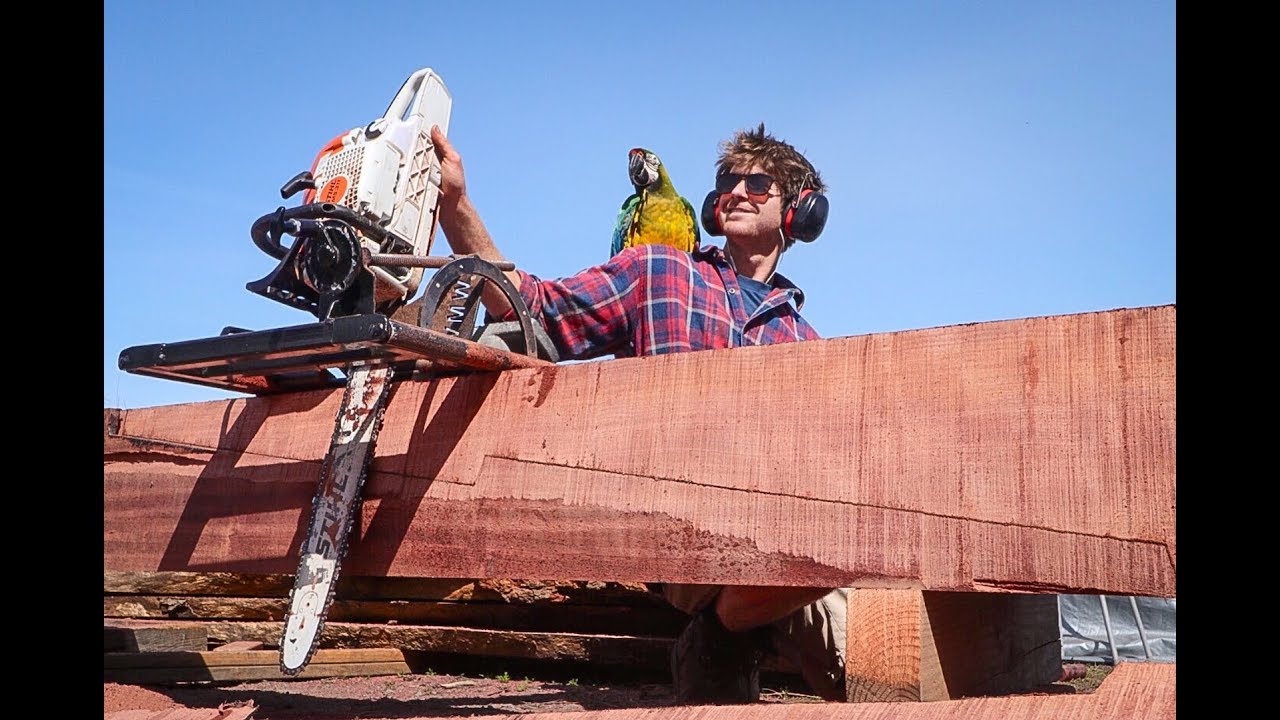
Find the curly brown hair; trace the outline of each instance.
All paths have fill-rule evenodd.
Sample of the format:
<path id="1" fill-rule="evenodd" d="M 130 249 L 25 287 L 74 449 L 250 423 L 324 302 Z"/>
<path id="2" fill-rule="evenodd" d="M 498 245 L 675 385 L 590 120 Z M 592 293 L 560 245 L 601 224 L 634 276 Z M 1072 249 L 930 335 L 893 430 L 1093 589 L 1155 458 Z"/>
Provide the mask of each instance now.
<path id="1" fill-rule="evenodd" d="M 717 175 L 730 171 L 736 167 L 750 167 L 758 164 L 763 171 L 775 178 L 781 187 L 783 211 L 799 194 L 806 187 L 820 193 L 826 193 L 827 187 L 818 171 L 805 157 L 790 144 L 766 133 L 765 126 L 762 121 L 755 130 L 738 130 L 732 138 L 721 143 L 716 169 Z M 795 242 L 787 237 L 784 250 Z"/>

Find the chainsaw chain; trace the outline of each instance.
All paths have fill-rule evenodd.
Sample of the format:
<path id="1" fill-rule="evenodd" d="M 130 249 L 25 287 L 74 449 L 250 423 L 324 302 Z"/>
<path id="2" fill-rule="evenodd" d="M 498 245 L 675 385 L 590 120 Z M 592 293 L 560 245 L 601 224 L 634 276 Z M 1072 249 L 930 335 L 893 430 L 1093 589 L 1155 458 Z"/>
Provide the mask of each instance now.
<path id="1" fill-rule="evenodd" d="M 346 555 L 355 518 L 360 514 L 363 498 L 363 489 L 374 454 L 374 450 L 387 405 L 394 386 L 394 369 L 390 367 L 357 367 L 350 371 L 330 441 L 329 450 L 323 462 L 319 485 L 314 496 L 306 534 L 301 544 L 299 564 L 294 584 L 290 590 L 280 645 L 280 669 L 283 674 L 292 676 L 301 673 L 308 665 L 319 646 L 329 610 L 334 598 L 342 563 Z M 367 373 L 367 378 L 376 379 L 380 373 L 382 385 L 373 399 L 367 421 L 372 423 L 368 443 L 357 474 L 351 502 L 344 514 L 340 508 L 338 539 L 333 568 L 328 589 L 316 618 L 316 630 L 302 663 L 295 669 L 286 669 L 284 662 L 284 652 L 295 595 L 299 591 L 300 579 L 305 574 L 309 547 L 313 546 L 311 535 L 321 512 L 333 471 L 342 432 L 342 417 L 351 411 L 352 383 L 355 373 Z"/>

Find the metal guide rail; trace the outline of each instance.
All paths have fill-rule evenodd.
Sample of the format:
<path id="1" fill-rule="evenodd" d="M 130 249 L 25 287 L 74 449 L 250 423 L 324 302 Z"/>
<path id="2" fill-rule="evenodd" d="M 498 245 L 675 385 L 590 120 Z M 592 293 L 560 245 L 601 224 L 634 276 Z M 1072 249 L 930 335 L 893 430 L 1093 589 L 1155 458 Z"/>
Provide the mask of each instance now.
<path id="1" fill-rule="evenodd" d="M 130 347 L 119 353 L 119 368 L 129 372 L 257 395 L 342 387 L 347 380 L 338 372 L 352 363 L 394 367 L 401 372 L 439 375 L 469 370 L 492 371 L 552 365 L 547 360 L 494 347 L 440 331 L 401 322 L 377 313 L 345 316 L 297 326 L 251 331 L 227 328 L 217 337 Z"/>

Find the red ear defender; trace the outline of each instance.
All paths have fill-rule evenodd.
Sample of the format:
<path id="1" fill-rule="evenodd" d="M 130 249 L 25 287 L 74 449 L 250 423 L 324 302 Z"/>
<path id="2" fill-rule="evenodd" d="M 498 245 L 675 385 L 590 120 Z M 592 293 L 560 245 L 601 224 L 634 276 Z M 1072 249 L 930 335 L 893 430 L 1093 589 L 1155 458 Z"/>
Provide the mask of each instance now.
<path id="1" fill-rule="evenodd" d="M 786 237 L 805 242 L 813 242 L 823 231 L 828 216 L 829 202 L 823 194 L 808 188 L 801 190 L 796 200 L 786 207 L 782 230 Z M 724 234 L 719 217 L 718 208 L 720 194 L 713 189 L 705 198 L 702 204 L 700 215 L 703 228 L 710 236 L 720 236 Z"/>
<path id="2" fill-rule="evenodd" d="M 707 195 L 702 204 L 700 215 L 702 225 L 704 230 L 711 236 L 720 236 L 724 234 L 717 211 L 720 194 L 713 189 Z"/>
<path id="3" fill-rule="evenodd" d="M 829 203 L 824 195 L 811 189 L 802 189 L 794 202 L 790 204 L 784 217 L 783 232 L 786 237 L 805 242 L 813 242 L 821 233 L 828 217 Z"/>

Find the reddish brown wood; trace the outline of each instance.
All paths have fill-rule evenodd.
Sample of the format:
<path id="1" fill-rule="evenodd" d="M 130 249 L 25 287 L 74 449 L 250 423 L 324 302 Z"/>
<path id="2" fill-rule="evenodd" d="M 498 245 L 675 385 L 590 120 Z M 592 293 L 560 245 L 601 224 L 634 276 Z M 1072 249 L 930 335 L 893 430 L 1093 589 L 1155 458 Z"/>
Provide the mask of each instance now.
<path id="1" fill-rule="evenodd" d="M 211 652 L 227 653 L 230 652 L 243 652 L 264 649 L 265 643 L 254 641 L 235 641 L 237 642 L 228 643 L 215 648 Z"/>
<path id="2" fill-rule="evenodd" d="M 845 670 L 847 699 L 852 702 L 935 701 L 986 695 L 1005 695 L 1027 691 L 1057 681 L 1062 675 L 1060 630 L 1056 596 L 1036 594 L 927 592 L 904 590 L 856 589 L 849 592 Z"/>
<path id="3" fill-rule="evenodd" d="M 144 652 L 165 651 L 203 651 L 207 649 L 208 641 L 207 629 L 201 623 L 180 621 L 118 618 L 114 619 L 104 618 L 104 651 Z"/>
<path id="4" fill-rule="evenodd" d="M 104 720 L 252 720 L 257 707 L 251 704 L 240 707 L 218 708 L 171 708 L 160 710 L 128 710 L 104 712 Z"/>
<path id="5" fill-rule="evenodd" d="M 429 577 L 513 577 L 974 590 L 1176 595 L 1176 308 L 1167 306 L 974 324 L 791 344 L 577 364 L 399 384 L 387 410 L 361 521 L 343 573 Z M 125 410 L 104 445 L 104 568 L 291 573 L 340 393 L 314 393 Z"/>
<path id="6" fill-rule="evenodd" d="M 1174 665 L 1127 663 L 1117 667 L 1095 692 L 1084 694 L 1053 694 L 974 698 L 928 703 L 907 703 L 887 702 L 798 704 L 766 703 L 747 706 L 683 706 L 656 708 L 535 713 L 521 715 L 521 720 L 948 720 L 959 718 L 967 720 L 1173 720 L 1176 716 L 1176 669 Z"/>
<path id="7" fill-rule="evenodd" d="M 604 666 L 611 665 L 653 668 L 668 667 L 671 638 L 547 632 L 528 632 L 456 627 L 348 623 L 330 622 L 323 628 L 322 645 L 326 648 L 355 649 L 391 648 L 436 653 L 560 662 L 581 662 Z M 270 646 L 278 645 L 282 626 L 281 622 L 209 621 L 201 623 L 212 642 L 222 644 L 239 641 L 258 641 Z M 771 666 L 789 672 L 791 668 L 775 664 Z"/>

